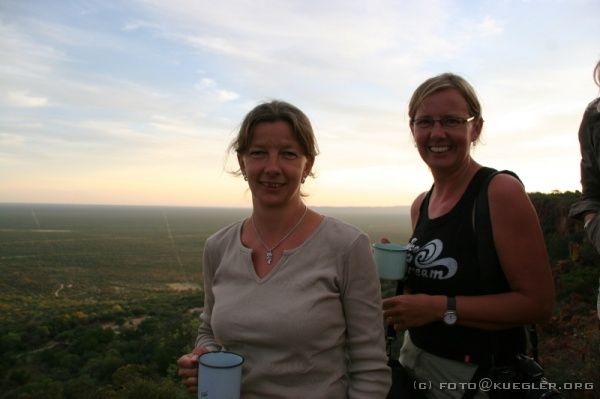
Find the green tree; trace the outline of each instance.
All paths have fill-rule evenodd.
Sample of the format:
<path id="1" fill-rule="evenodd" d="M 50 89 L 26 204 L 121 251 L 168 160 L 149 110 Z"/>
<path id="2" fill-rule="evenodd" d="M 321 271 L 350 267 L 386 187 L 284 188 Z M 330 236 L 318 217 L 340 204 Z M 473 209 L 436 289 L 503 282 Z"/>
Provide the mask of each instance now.
<path id="1" fill-rule="evenodd" d="M 112 350 L 104 354 L 90 359 L 82 370 L 87 373 L 97 381 L 101 383 L 108 382 L 111 380 L 113 373 L 121 367 L 125 363 L 117 351 Z"/>
<path id="2" fill-rule="evenodd" d="M 16 332 L 9 332 L 0 336 L 0 353 L 5 354 L 9 352 L 14 352 L 24 349 L 21 340 L 21 335 Z"/>
<path id="3" fill-rule="evenodd" d="M 44 378 L 37 381 L 29 383 L 17 391 L 19 399 L 37 399 L 41 398 L 48 399 L 63 399 L 63 384 L 59 381 L 54 381 L 48 378 Z"/>
<path id="4" fill-rule="evenodd" d="M 68 380 L 64 385 L 64 399 L 93 399 L 96 394 L 96 384 L 94 380 L 88 375 L 81 375 L 73 379 Z"/>

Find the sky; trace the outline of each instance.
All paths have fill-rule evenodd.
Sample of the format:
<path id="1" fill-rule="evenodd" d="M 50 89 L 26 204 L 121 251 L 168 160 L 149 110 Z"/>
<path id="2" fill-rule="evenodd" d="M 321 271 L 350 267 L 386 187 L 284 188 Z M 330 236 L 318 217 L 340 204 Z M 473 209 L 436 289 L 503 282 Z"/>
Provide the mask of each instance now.
<path id="1" fill-rule="evenodd" d="M 69 203 L 236 207 L 252 206 L 246 182 L 230 173 L 236 169 L 236 159 L 226 151 L 246 113 L 260 102 L 279 98 L 300 107 L 311 120 L 321 149 L 314 168 L 316 177 L 305 182 L 306 203 L 313 206 L 408 206 L 416 196 L 430 187 L 433 179 L 415 149 L 408 125 L 407 104 L 414 89 L 426 78 L 448 71 L 463 75 L 475 88 L 483 105 L 484 128 L 480 142 L 472 151 L 473 158 L 483 165 L 516 171 L 529 192 L 573 191 L 580 189 L 577 131 L 585 105 L 599 94 L 591 75 L 600 54 L 600 0 L 543 1 L 489 0 L 476 1 L 400 0 L 223 0 L 115 1 L 97 0 L 0 0 L 0 202 Z"/>

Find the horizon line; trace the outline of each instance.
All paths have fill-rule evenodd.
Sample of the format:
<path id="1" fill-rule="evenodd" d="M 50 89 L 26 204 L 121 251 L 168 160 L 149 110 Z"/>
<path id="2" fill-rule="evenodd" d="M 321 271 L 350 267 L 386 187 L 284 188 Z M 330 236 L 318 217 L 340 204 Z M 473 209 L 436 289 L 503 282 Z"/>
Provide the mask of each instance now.
<path id="1" fill-rule="evenodd" d="M 204 208 L 227 209 L 252 209 L 252 206 L 227 206 L 205 205 L 182 205 L 146 204 L 125 204 L 103 203 L 77 203 L 55 202 L 24 202 L 0 201 L 0 206 L 5 205 L 24 205 L 28 206 L 35 205 L 58 206 L 87 206 L 110 207 L 147 207 L 184 208 Z M 329 208 L 399 208 L 410 208 L 410 205 L 395 205 L 383 206 L 361 205 L 312 205 L 308 208 L 328 209 Z"/>

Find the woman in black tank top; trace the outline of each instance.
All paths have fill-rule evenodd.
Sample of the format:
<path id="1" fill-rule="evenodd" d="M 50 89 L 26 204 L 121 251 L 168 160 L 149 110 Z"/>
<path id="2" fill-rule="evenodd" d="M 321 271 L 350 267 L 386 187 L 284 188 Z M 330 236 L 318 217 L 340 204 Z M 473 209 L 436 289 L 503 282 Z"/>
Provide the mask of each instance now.
<path id="1" fill-rule="evenodd" d="M 409 105 L 410 127 L 420 156 L 431 171 L 434 182 L 430 190 L 418 196 L 410 207 L 413 233 L 409 243 L 408 268 L 405 293 L 384 300 L 384 317 L 399 330 L 408 330 L 400 360 L 419 380 L 430 381 L 429 397 L 462 397 L 461 387 L 451 392 L 438 383 L 468 383 L 479 363 L 490 357 L 495 349 L 490 346 L 488 331 L 510 331 L 525 324 L 545 322 L 551 317 L 554 298 L 554 286 L 542 233 L 535 210 L 519 180 L 507 174 L 498 174 L 491 179 L 488 189 L 489 211 L 493 235 L 493 250 L 497 253 L 500 266 L 507 283 L 503 292 L 491 294 L 482 290 L 475 232 L 473 228 L 473 206 L 485 179 L 493 170 L 481 166 L 470 156 L 471 147 L 478 141 L 483 125 L 480 103 L 471 85 L 459 76 L 447 73 L 426 80 L 415 90 Z M 511 343 L 515 352 L 522 351 L 522 342 L 517 339 Z M 460 378 L 452 375 L 448 369 L 455 367 Z M 444 363 L 437 371 L 435 365 Z M 454 381 L 442 380 L 455 377 Z"/>

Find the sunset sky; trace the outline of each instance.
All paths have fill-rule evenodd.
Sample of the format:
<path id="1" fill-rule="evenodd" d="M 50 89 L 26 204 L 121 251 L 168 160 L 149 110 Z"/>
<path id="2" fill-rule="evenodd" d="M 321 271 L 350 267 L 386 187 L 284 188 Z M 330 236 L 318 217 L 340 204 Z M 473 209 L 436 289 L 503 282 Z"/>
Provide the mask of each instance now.
<path id="1" fill-rule="evenodd" d="M 225 151 L 246 112 L 260 102 L 274 98 L 289 101 L 305 111 L 313 123 L 321 151 L 315 165 L 316 178 L 305 183 L 308 204 L 326 206 L 380 206 L 407 205 L 431 184 L 430 174 L 416 152 L 408 127 L 407 102 L 417 85 L 430 76 L 450 70 L 463 76 L 475 86 L 483 105 L 484 128 L 481 143 L 474 149 L 473 158 L 485 165 L 517 172 L 529 191 L 580 190 L 577 131 L 584 108 L 598 93 L 591 72 L 600 55 L 600 0 L 545 1 L 309 0 L 202 1 L 0 0 L 0 202 L 29 202 L 246 207 L 252 201 L 244 180 L 227 173 L 237 165 Z"/>

